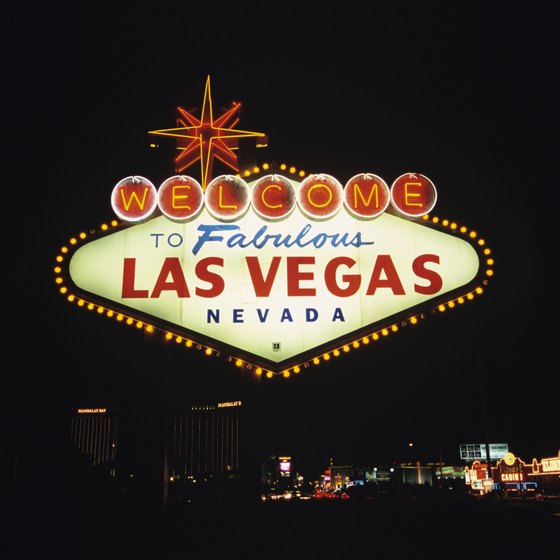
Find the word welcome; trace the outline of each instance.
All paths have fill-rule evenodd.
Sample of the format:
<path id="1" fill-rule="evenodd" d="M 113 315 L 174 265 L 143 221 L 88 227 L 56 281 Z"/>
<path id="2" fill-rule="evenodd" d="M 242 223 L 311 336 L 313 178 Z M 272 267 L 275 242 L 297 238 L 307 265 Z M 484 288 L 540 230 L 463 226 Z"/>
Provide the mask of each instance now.
<path id="1" fill-rule="evenodd" d="M 297 208 L 309 218 L 315 220 L 325 220 L 334 217 L 343 206 L 354 218 L 361 220 L 372 220 L 382 214 L 390 205 L 401 217 L 418 218 L 430 212 L 436 204 L 437 194 L 433 181 L 420 173 L 406 173 L 395 179 L 390 188 L 382 178 L 372 173 L 361 173 L 348 180 L 344 186 L 335 178 L 326 174 L 311 174 L 298 184 L 281 175 L 272 174 L 261 177 L 251 186 L 239 176 L 221 175 L 210 182 L 205 191 L 197 181 L 190 176 L 178 175 L 168 178 L 157 189 L 151 181 L 142 176 L 129 176 L 118 182 L 112 190 L 111 204 L 114 211 L 123 221 L 133 223 L 147 220 L 158 210 L 169 219 L 179 222 L 191 221 L 198 216 L 204 207 L 217 221 L 228 222 L 239 220 L 251 209 L 260 217 L 271 222 L 285 219 Z"/>

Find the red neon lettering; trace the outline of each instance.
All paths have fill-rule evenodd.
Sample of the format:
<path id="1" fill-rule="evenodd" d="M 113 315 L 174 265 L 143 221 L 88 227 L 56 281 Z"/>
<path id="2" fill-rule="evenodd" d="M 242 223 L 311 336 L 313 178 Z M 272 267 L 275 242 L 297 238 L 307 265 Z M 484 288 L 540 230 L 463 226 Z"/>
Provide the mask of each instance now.
<path id="1" fill-rule="evenodd" d="M 188 191 L 192 188 L 188 185 L 173 185 L 172 190 L 172 194 L 171 198 L 172 202 L 172 209 L 184 209 L 191 210 L 191 206 L 187 204 L 181 204 L 183 205 L 177 203 L 178 200 L 185 200 L 189 198 L 189 194 L 178 194 L 176 193 L 182 189 L 187 189 Z"/>
<path id="2" fill-rule="evenodd" d="M 219 186 L 219 199 L 218 204 L 219 208 L 224 209 L 236 209 L 239 207 L 235 204 L 233 205 L 229 205 L 223 204 L 223 186 L 221 183 Z M 231 189 L 230 187 L 226 192 L 227 196 L 232 194 Z"/>
<path id="3" fill-rule="evenodd" d="M 340 266 L 346 266 L 351 269 L 356 263 L 356 262 L 353 258 L 343 256 L 332 259 L 326 266 L 324 275 L 326 287 L 333 295 L 341 297 L 348 297 L 354 295 L 358 290 L 361 283 L 361 279 L 360 275 L 354 274 L 342 274 L 342 281 L 346 283 L 346 287 L 342 287 L 338 285 L 336 276 L 337 270 Z"/>
<path id="4" fill-rule="evenodd" d="M 133 201 L 135 201 L 140 210 L 144 210 L 147 194 L 150 189 L 146 186 L 143 191 L 142 200 L 140 200 L 136 191 L 135 190 L 131 190 L 128 200 L 125 195 L 125 190 L 130 190 L 123 187 L 122 186 L 119 190 L 124 207 L 127 212 L 129 211 Z"/>
<path id="5" fill-rule="evenodd" d="M 417 191 L 410 191 L 408 187 L 422 187 L 422 182 L 405 182 L 404 187 L 405 206 L 416 206 L 421 207 L 423 206 L 421 202 L 412 202 L 411 199 L 416 197 L 416 199 L 421 197 L 421 193 Z"/>
<path id="6" fill-rule="evenodd" d="M 442 287 L 443 281 L 440 275 L 435 271 L 425 268 L 426 263 L 432 263 L 439 264 L 440 260 L 439 256 L 431 254 L 424 254 L 415 258 L 412 264 L 413 271 L 421 280 L 422 278 L 430 282 L 427 286 L 422 286 L 418 284 L 414 284 L 415 292 L 424 295 L 431 295 L 437 293 Z"/>
<path id="7" fill-rule="evenodd" d="M 287 286 L 288 296 L 316 296 L 316 288 L 306 288 L 300 287 L 300 281 L 313 280 L 314 276 L 313 272 L 300 271 L 300 265 L 311 264 L 315 263 L 315 257 L 287 257 Z"/>
<path id="8" fill-rule="evenodd" d="M 248 269 L 254 289 L 256 297 L 268 297 L 277 274 L 281 259 L 281 257 L 277 256 L 273 257 L 268 271 L 265 278 L 263 274 L 258 258 L 254 256 L 247 256 L 246 261 Z"/>
<path id="9" fill-rule="evenodd" d="M 122 298 L 148 298 L 148 290 L 139 290 L 135 289 L 135 276 L 136 258 L 125 258 L 123 262 L 123 271 L 122 294 Z"/>
<path id="10" fill-rule="evenodd" d="M 189 293 L 187 285 L 181 266 L 179 258 L 175 257 L 167 257 L 164 261 L 150 298 L 159 298 L 163 291 L 175 291 L 178 297 L 189 297 Z M 167 281 L 168 276 L 171 276 L 171 280 Z"/>
<path id="11" fill-rule="evenodd" d="M 224 262 L 223 258 L 217 257 L 207 257 L 198 262 L 195 267 L 195 273 L 198 279 L 210 283 L 212 287 L 205 289 L 198 287 L 195 288 L 195 292 L 197 296 L 210 298 L 218 296 L 224 291 L 225 285 L 224 279 L 218 274 L 209 270 L 208 267 L 213 265 L 223 267 Z"/>
<path id="12" fill-rule="evenodd" d="M 354 208 L 358 208 L 359 203 L 358 200 L 358 195 L 362 202 L 365 207 L 369 207 L 372 198 L 375 193 L 375 208 L 379 208 L 379 199 L 378 184 L 374 182 L 370 188 L 369 195 L 366 200 L 358 183 L 353 183 L 354 201 Z"/>
<path id="13" fill-rule="evenodd" d="M 404 295 L 405 292 L 393 262 L 390 255 L 378 255 L 374 267 L 366 293 L 366 295 L 374 295 L 378 288 L 388 288 L 392 290 L 394 295 Z M 385 274 L 385 279 L 380 278 L 383 273 Z"/>

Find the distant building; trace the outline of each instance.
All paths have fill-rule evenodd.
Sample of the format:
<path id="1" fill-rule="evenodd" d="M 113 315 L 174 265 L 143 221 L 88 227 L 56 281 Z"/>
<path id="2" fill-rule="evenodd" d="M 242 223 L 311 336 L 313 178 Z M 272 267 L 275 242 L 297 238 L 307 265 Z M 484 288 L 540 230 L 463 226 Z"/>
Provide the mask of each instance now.
<path id="1" fill-rule="evenodd" d="M 240 412 L 242 405 L 241 401 L 229 401 L 219 403 L 194 405 L 187 411 L 176 411 L 172 414 L 169 453 L 169 471 L 172 476 L 191 476 L 195 477 L 219 475 L 228 472 L 237 472 L 240 467 Z"/>
<path id="2" fill-rule="evenodd" d="M 185 410 L 174 410 L 171 416 L 167 448 L 167 475 L 169 482 L 169 491 L 172 498 L 178 499 L 204 496 L 211 498 L 219 497 L 231 490 L 233 482 L 240 478 L 243 461 L 241 447 L 243 405 L 240 400 L 205 404 L 196 404 Z"/>
<path id="3" fill-rule="evenodd" d="M 292 457 L 287 455 L 282 455 L 270 454 L 263 458 L 261 465 L 261 496 L 263 499 L 268 498 L 289 498 L 294 497 L 299 489 L 298 482 L 298 476 L 294 468 Z"/>
<path id="4" fill-rule="evenodd" d="M 70 423 L 70 437 L 77 449 L 91 461 L 92 467 L 106 467 L 106 471 L 112 476 L 116 477 L 116 464 L 118 437 L 118 420 L 117 409 L 105 407 L 93 407 L 89 408 L 73 408 Z"/>

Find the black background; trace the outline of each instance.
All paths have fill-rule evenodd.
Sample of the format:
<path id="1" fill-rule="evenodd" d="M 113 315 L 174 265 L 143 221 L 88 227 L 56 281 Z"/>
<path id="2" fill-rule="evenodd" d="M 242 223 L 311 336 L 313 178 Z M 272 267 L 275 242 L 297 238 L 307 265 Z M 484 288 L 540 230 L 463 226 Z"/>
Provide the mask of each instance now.
<path id="1" fill-rule="evenodd" d="M 3 9 L 2 165 L 3 343 L 2 378 L 3 417 L 10 446 L 20 445 L 19 467 L 55 462 L 66 431 L 66 412 L 73 406 L 118 406 L 148 434 L 170 401 L 244 400 L 258 403 L 253 421 L 261 446 L 291 455 L 307 477 L 316 477 L 332 458 L 336 465 L 439 458 L 459 465 L 459 444 L 485 441 L 502 442 L 525 460 L 556 455 L 560 444 L 558 429 L 558 52 L 553 23 L 557 14 L 552 2 L 456 3 L 368 3 L 368 9 L 272 6 L 264 13 L 237 3 L 218 7 L 161 2 L 157 6 L 51 2 L 20 2 Z M 437 215 L 457 221 L 479 232 L 494 252 L 496 273 L 483 297 L 419 326 L 288 379 L 278 377 L 263 385 L 251 372 L 193 350 L 173 347 L 67 304 L 54 286 L 54 257 L 69 237 L 113 218 L 109 197 L 115 182 L 128 175 L 145 175 L 156 184 L 173 174 L 172 145 L 161 142 L 161 150 L 149 150 L 148 130 L 174 126 L 176 105 L 200 109 L 206 76 L 210 75 L 215 111 L 237 99 L 243 105 L 239 128 L 267 132 L 270 146 L 258 152 L 259 161 L 286 162 L 304 170 L 329 173 L 343 182 L 358 172 L 372 171 L 388 181 L 411 169 L 431 177 L 438 190 Z M 143 436 L 137 446 L 149 450 L 152 440 Z"/>

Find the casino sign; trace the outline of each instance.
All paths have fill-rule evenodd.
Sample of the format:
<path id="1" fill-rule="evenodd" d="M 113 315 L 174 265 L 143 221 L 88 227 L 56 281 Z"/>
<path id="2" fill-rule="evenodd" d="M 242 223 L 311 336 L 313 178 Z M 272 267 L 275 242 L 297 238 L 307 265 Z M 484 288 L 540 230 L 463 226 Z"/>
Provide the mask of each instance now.
<path id="1" fill-rule="evenodd" d="M 484 239 L 462 224 L 430 215 L 438 198 L 433 181 L 419 172 L 404 172 L 389 184 L 375 172 L 361 172 L 343 181 L 327 173 L 307 173 L 290 166 L 264 164 L 240 171 L 235 152 L 239 138 L 253 138 L 262 143 L 265 135 L 236 129 L 238 104 L 214 120 L 208 77 L 200 119 L 179 107 L 176 128 L 151 131 L 152 135 L 173 137 L 177 142 L 176 173 L 156 186 L 149 178 L 132 175 L 119 180 L 111 191 L 111 205 L 117 217 L 95 230 L 74 235 L 56 256 L 55 281 L 59 290 L 68 301 L 146 332 L 162 333 L 167 340 L 224 357 L 236 365 L 253 369 L 259 374 L 287 376 L 388 336 L 429 316 L 460 306 L 482 294 L 493 272 L 494 258 Z M 237 172 L 211 177 L 215 158 Z M 200 163 L 200 180 L 182 172 L 195 163 Z"/>

